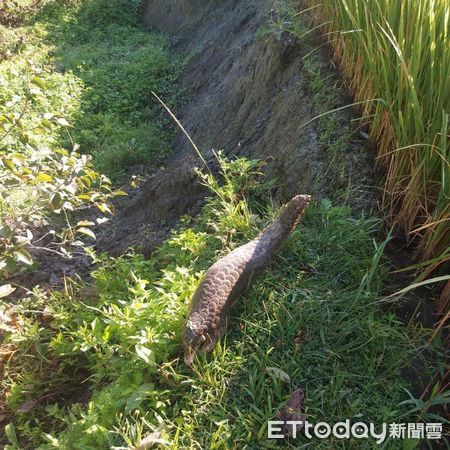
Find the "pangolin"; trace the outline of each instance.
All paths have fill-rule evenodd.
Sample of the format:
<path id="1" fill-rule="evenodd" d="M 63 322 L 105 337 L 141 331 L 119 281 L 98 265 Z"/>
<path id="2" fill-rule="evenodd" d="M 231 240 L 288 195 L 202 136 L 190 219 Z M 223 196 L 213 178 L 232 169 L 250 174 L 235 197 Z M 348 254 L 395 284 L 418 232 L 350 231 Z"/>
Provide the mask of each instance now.
<path id="1" fill-rule="evenodd" d="M 238 247 L 215 263 L 207 272 L 194 294 L 192 299 L 191 310 L 184 329 L 184 358 L 187 365 L 191 365 L 198 351 L 211 351 L 223 335 L 226 329 L 226 318 L 232 304 L 251 284 L 262 273 L 298 222 L 310 199 L 309 195 L 296 195 L 282 209 L 277 218 L 254 239 L 246 244 Z"/>

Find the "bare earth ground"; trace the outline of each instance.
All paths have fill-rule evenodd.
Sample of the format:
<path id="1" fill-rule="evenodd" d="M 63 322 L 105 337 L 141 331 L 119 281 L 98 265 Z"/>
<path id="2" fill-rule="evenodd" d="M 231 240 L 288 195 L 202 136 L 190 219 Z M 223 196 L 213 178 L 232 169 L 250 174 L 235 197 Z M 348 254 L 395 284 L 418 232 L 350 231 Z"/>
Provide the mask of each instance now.
<path id="1" fill-rule="evenodd" d="M 266 25 L 280 20 L 273 0 L 265 1 L 246 0 L 238 2 L 174 2 L 150 1 L 143 9 L 143 20 L 146 25 L 169 34 L 178 50 L 186 53 L 190 58 L 182 80 L 188 101 L 177 114 L 179 119 L 208 161 L 214 165 L 211 149 L 222 149 L 227 156 L 241 156 L 265 160 L 267 177 L 276 179 L 272 195 L 277 201 L 284 201 L 297 193 L 312 193 L 316 199 L 324 197 L 335 198 L 337 190 L 350 188 L 349 203 L 357 210 L 371 210 L 375 204 L 373 163 L 370 150 L 356 132 L 348 141 L 339 157 L 343 172 L 338 179 L 332 167 L 335 163 L 320 139 L 316 121 L 308 122 L 328 108 L 321 109 L 310 88 L 311 78 L 303 58 L 311 49 L 289 33 L 260 33 Z M 183 214 L 195 214 L 205 193 L 193 169 L 202 165 L 185 136 L 180 130 L 175 143 L 175 156 L 168 160 L 165 168 L 152 174 L 143 186 L 140 195 L 118 215 L 114 239 L 107 231 L 107 238 L 99 246 L 117 254 L 123 252 L 131 245 L 138 245 L 146 254 L 162 241 Z M 331 67 L 326 51 L 317 54 L 317 65 L 328 73 L 327 85 L 332 89 L 339 83 L 337 74 Z M 347 110 L 334 114 L 337 126 L 347 133 L 350 128 L 351 116 Z M 337 90 L 334 109 L 349 103 L 342 90 Z"/>

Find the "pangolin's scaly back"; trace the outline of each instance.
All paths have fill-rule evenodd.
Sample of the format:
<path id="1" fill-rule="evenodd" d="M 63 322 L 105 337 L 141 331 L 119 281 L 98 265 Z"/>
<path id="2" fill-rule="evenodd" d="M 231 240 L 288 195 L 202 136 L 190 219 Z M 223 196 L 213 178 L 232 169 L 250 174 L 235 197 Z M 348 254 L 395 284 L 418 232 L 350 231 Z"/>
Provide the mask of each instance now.
<path id="1" fill-rule="evenodd" d="M 276 220 L 266 228 L 253 240 L 248 243 L 237 248 L 214 264 L 207 272 L 195 293 L 192 302 L 191 312 L 187 321 L 185 331 L 185 347 L 197 339 L 212 340 L 225 317 L 232 302 L 248 288 L 251 283 L 256 279 L 267 266 L 298 221 L 303 211 L 309 203 L 310 196 L 298 195 L 291 200 L 282 210 Z M 189 361 L 193 360 L 190 355 Z"/>

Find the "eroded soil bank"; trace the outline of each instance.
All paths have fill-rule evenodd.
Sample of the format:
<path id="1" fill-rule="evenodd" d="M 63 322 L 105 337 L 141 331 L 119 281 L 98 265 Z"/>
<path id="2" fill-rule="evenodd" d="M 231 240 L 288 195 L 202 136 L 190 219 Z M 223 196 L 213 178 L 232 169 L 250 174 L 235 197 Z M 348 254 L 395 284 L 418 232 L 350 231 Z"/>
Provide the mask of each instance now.
<path id="1" fill-rule="evenodd" d="M 316 199 L 325 198 L 345 200 L 357 210 L 373 208 L 375 202 L 373 164 L 371 153 L 360 134 L 352 128 L 349 110 L 340 111 L 324 118 L 312 119 L 326 112 L 350 103 L 336 73 L 331 66 L 326 51 L 317 44 L 299 36 L 302 31 L 292 25 L 290 13 L 274 0 L 255 0 L 214 2 L 202 1 L 171 1 L 149 0 L 142 5 L 142 20 L 147 27 L 163 32 L 171 38 L 177 51 L 184 52 L 189 59 L 182 81 L 185 92 L 185 103 L 177 112 L 177 116 L 206 159 L 214 168 L 214 159 L 211 149 L 222 150 L 229 157 L 240 156 L 267 161 L 266 178 L 274 180 L 273 197 L 279 203 L 298 193 L 311 193 Z M 165 167 L 150 175 L 136 199 L 118 216 L 113 253 L 121 253 L 134 244 L 147 253 L 164 239 L 183 214 L 195 214 L 205 193 L 193 169 L 202 165 L 184 134 L 180 130 L 175 141 L 175 156 L 168 160 Z"/>

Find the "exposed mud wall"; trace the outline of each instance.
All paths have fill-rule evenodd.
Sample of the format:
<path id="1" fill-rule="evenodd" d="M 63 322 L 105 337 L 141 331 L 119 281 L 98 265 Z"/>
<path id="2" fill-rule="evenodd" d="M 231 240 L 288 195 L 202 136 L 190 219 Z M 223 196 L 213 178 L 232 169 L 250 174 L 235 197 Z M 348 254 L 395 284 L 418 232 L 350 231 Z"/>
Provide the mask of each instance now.
<path id="1" fill-rule="evenodd" d="M 314 116 L 312 96 L 307 79 L 303 57 L 310 49 L 285 32 L 262 34 L 261 30 L 273 17 L 275 0 L 148 0 L 143 4 L 142 13 L 143 21 L 150 28 L 169 33 L 178 48 L 190 56 L 183 78 L 183 85 L 188 93 L 186 104 L 177 114 L 182 123 L 201 150 L 206 154 L 212 148 L 224 150 L 227 155 L 238 155 L 267 160 L 267 176 L 276 178 L 278 187 L 272 193 L 279 201 L 299 193 L 309 193 L 316 196 L 329 195 L 336 185 L 327 177 L 329 161 L 327 150 L 321 146 L 315 121 L 304 127 Z M 194 165 L 199 165 L 185 136 L 180 131 L 175 143 L 175 156 L 167 162 L 167 169 L 152 176 L 142 189 L 142 193 L 119 218 L 118 231 L 128 228 L 122 239 L 124 247 L 137 236 L 144 248 L 150 249 L 178 219 L 180 215 L 194 211 L 204 194 L 203 188 L 195 182 Z M 366 183 L 371 176 L 371 162 L 363 163 L 354 154 L 364 152 L 359 145 L 349 142 L 348 160 L 359 183 Z M 349 116 L 342 116 L 342 121 L 348 126 Z M 328 66 L 329 60 L 324 53 L 323 64 Z M 161 220 L 167 225 L 167 229 L 161 230 Z M 146 229 L 145 239 L 139 230 Z"/>
<path id="2" fill-rule="evenodd" d="M 236 154 L 269 160 L 268 176 L 282 177 L 281 196 L 286 197 L 301 192 L 310 191 L 318 173 L 323 169 L 314 126 L 303 128 L 300 126 L 311 118 L 311 102 L 303 76 L 302 48 L 295 40 L 286 35 L 278 38 L 272 35 L 263 38 L 258 36 L 258 30 L 268 22 L 274 0 L 213 1 L 206 2 L 167 0 L 162 4 L 159 0 L 149 0 L 144 14 L 145 23 L 159 30 L 167 30 L 176 19 L 180 24 L 176 33 L 181 37 L 185 51 L 192 55 L 183 79 L 189 100 L 179 115 L 185 127 L 201 149 L 224 149 L 227 154 Z M 190 146 L 181 132 L 175 144 L 178 151 L 188 150 Z M 188 12 L 183 18 L 179 8 L 180 2 Z"/>
<path id="3" fill-rule="evenodd" d="M 210 3 L 215 3 L 210 0 L 153 0 L 151 1 L 143 2 L 142 8 L 142 21 L 148 28 L 156 28 L 162 31 L 169 32 L 177 32 L 187 23 L 192 21 L 194 17 L 200 14 L 205 7 Z"/>

